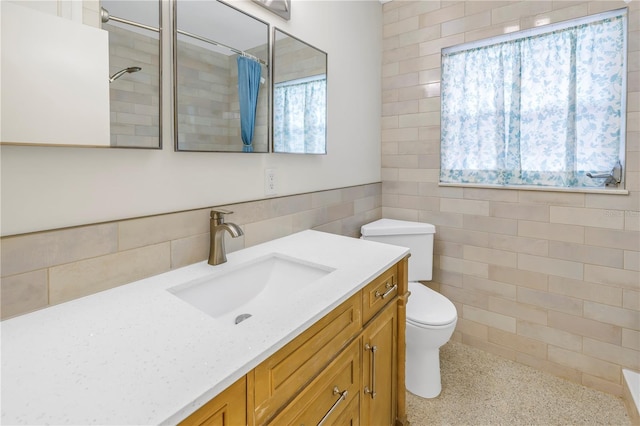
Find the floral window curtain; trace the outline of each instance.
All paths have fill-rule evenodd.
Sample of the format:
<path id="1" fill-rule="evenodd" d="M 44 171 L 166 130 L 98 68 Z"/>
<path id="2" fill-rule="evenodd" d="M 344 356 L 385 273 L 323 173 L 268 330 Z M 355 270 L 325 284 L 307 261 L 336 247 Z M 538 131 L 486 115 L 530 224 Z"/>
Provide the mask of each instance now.
<path id="1" fill-rule="evenodd" d="M 536 185 L 560 187 L 583 187 L 602 186 L 604 181 L 587 177 L 585 173 L 610 171 L 620 158 L 624 149 L 626 14 L 607 19 L 472 49 L 442 54 L 441 182 L 510 185 Z"/>
<path id="2" fill-rule="evenodd" d="M 318 79 L 294 81 L 275 85 L 274 92 L 274 122 L 273 127 L 275 152 L 325 154 L 326 104 L 326 76 Z"/>

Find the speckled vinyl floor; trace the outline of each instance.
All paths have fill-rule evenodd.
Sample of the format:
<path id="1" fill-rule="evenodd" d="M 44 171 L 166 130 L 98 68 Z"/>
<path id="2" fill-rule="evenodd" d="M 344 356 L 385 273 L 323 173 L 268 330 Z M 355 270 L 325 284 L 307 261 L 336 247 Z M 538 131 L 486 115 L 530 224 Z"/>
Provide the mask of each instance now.
<path id="1" fill-rule="evenodd" d="M 629 425 L 630 421 L 620 398 L 578 385 L 565 380 L 457 342 L 449 342 L 441 348 L 442 393 L 435 399 L 424 399 L 407 392 L 407 416 L 413 426 L 456 425 Z"/>

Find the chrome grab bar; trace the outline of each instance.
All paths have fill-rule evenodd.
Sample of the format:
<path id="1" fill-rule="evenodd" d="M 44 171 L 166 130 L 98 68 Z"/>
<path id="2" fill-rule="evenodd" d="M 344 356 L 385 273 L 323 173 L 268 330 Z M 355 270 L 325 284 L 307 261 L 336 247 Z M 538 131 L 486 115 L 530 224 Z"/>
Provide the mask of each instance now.
<path id="1" fill-rule="evenodd" d="M 376 291 L 375 296 L 376 298 L 380 297 L 383 299 L 387 298 L 386 297 L 397 289 L 397 284 L 394 285 L 390 287 L 390 285 L 391 284 L 387 283 L 386 287 L 388 290 L 383 294 L 382 294 L 378 291 Z"/>
<path id="2" fill-rule="evenodd" d="M 318 423 L 318 426 L 321 426 L 337 407 L 341 401 L 346 400 L 346 396 L 348 395 L 348 391 L 345 389 L 344 391 L 340 392 L 338 386 L 334 386 L 333 391 L 333 395 L 340 395 L 339 399 L 335 402 L 329 410 Z"/>
<path id="3" fill-rule="evenodd" d="M 364 348 L 367 351 L 371 351 L 371 388 L 365 386 L 364 390 L 365 394 L 370 394 L 372 399 L 374 399 L 376 395 L 375 377 L 376 377 L 375 373 L 376 369 L 375 365 L 376 363 L 376 357 L 377 345 L 371 346 L 367 343 Z"/>

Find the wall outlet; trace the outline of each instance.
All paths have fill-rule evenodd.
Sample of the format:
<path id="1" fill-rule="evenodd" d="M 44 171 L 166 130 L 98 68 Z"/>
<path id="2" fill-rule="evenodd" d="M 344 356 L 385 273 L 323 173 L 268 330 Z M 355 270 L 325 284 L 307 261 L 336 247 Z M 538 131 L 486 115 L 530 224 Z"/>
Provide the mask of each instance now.
<path id="1" fill-rule="evenodd" d="M 265 169 L 265 195 L 277 195 L 277 188 L 276 169 Z"/>

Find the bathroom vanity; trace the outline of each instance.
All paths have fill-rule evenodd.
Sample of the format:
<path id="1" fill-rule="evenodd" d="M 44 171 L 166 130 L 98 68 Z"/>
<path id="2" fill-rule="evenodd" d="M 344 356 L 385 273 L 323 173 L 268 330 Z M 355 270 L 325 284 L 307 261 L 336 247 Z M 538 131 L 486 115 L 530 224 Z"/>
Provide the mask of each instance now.
<path id="1" fill-rule="evenodd" d="M 405 267 L 406 262 L 402 260 L 390 268 L 247 374 L 184 421 L 183 425 L 218 424 L 222 425 L 253 424 L 356 424 L 368 425 L 377 424 L 394 425 L 398 416 L 404 419 L 404 406 L 398 407 L 398 395 L 404 392 L 398 388 L 398 365 L 403 359 L 403 355 L 398 353 L 398 336 L 403 333 L 399 328 L 399 303 L 398 292 L 407 287 L 401 283 L 406 276 Z"/>
<path id="2" fill-rule="evenodd" d="M 407 293 L 407 263 L 408 249 L 314 231 L 305 231 L 229 254 L 227 263 L 213 267 L 203 262 L 2 322 L 2 423 L 113 424 L 319 424 L 398 424 L 406 423 L 404 380 L 404 330 Z M 233 296 L 223 286 L 225 277 L 239 277 L 271 262 L 289 274 L 289 268 L 315 271 L 317 277 L 282 291 L 277 286 L 280 278 L 252 292 L 257 297 Z M 230 305 L 226 313 L 195 306 L 182 292 L 208 287 L 222 290 L 218 294 L 238 312 L 251 311 L 237 324 L 227 319 L 236 313 Z M 266 279 L 277 272 L 259 273 Z"/>

